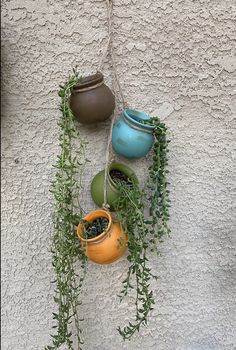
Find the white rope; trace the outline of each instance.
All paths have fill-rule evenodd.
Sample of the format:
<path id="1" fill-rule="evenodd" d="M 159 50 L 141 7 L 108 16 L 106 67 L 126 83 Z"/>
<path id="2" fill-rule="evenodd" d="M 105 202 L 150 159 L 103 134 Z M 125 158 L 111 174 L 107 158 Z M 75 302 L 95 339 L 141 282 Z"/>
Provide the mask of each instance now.
<path id="1" fill-rule="evenodd" d="M 112 9 L 112 5 L 111 1 L 107 0 L 106 1 L 107 10 L 108 28 L 108 39 L 104 52 L 99 61 L 98 67 L 97 70 L 100 71 L 105 61 L 106 56 L 110 46 L 111 38 L 111 25 Z"/>
<path id="2" fill-rule="evenodd" d="M 125 101 L 121 86 L 119 80 L 117 72 L 113 50 L 113 27 L 113 0 L 106 0 L 107 9 L 108 27 L 108 38 L 106 46 L 103 54 L 100 59 L 97 70 L 100 71 L 104 64 L 105 59 L 108 53 L 110 50 L 112 69 L 113 67 L 115 77 L 115 81 L 118 88 L 118 91 L 120 95 L 123 107 L 127 107 L 127 102 Z"/>
<path id="3" fill-rule="evenodd" d="M 110 160 L 110 148 L 112 137 L 112 131 L 114 123 L 115 117 L 114 119 L 114 114 L 113 112 L 111 126 L 109 131 L 108 142 L 107 140 L 106 157 L 106 161 L 104 177 L 104 201 L 103 206 L 102 206 L 104 210 L 109 210 L 110 208 L 109 204 L 107 202 L 107 185 L 108 175 Z"/>
<path id="4" fill-rule="evenodd" d="M 110 50 L 111 62 L 114 73 L 116 86 L 114 89 L 115 97 L 117 97 L 117 93 L 118 92 L 121 98 L 123 107 L 124 109 L 127 105 L 124 99 L 124 97 L 118 77 L 114 56 L 113 49 L 113 20 L 113 0 L 106 0 L 107 9 L 108 27 L 108 39 L 105 50 L 100 60 L 98 67 L 98 71 L 100 71 L 104 63 L 106 57 Z M 104 179 L 104 198 L 103 209 L 108 210 L 111 208 L 107 202 L 107 190 L 108 172 L 109 166 L 111 159 L 114 155 L 113 154 L 111 145 L 112 139 L 112 131 L 115 120 L 115 115 L 116 109 L 115 112 L 112 114 L 110 128 L 107 142 L 106 155 L 106 159 Z"/>

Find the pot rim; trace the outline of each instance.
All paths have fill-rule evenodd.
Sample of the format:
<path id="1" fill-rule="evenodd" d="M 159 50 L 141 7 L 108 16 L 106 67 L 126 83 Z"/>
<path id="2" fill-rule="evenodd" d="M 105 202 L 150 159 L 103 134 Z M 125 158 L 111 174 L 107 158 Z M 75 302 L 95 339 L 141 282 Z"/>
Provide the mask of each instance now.
<path id="1" fill-rule="evenodd" d="M 109 181 L 111 186 L 113 186 L 116 191 L 118 191 L 118 187 L 117 185 L 111 177 L 110 175 L 110 171 L 114 169 L 114 170 L 118 170 L 122 172 L 127 176 L 130 177 L 130 174 L 127 173 L 128 171 L 134 175 L 133 177 L 135 182 L 138 183 L 138 179 L 135 173 L 132 168 L 131 168 L 124 164 L 116 162 L 113 162 L 109 165 L 108 170 L 108 181 Z M 118 167 L 117 169 L 116 167 L 121 165 L 123 167 L 127 168 L 127 172 L 123 171 L 123 168 L 121 171 Z"/>
<path id="2" fill-rule="evenodd" d="M 147 120 L 151 118 L 149 115 L 139 111 L 132 109 L 124 109 L 123 114 L 125 119 L 126 119 L 131 123 L 147 131 L 148 130 L 149 132 L 154 130 L 155 128 L 155 126 L 147 125 L 143 124 L 136 119 L 143 120 Z"/>
<path id="3" fill-rule="evenodd" d="M 109 221 L 108 225 L 105 231 L 104 231 L 97 236 L 93 238 L 87 239 L 83 238 L 82 233 L 82 227 L 85 225 L 82 223 L 80 223 L 77 228 L 77 234 L 80 240 L 83 242 L 91 243 L 99 241 L 105 236 L 108 234 L 111 228 L 113 220 L 112 219 L 111 215 L 106 211 L 102 209 L 98 209 L 88 213 L 83 219 L 84 220 L 95 220 L 102 216 L 106 217 Z"/>
<path id="4" fill-rule="evenodd" d="M 76 85 L 72 88 L 72 92 L 76 92 L 77 90 L 81 90 L 85 88 L 91 87 L 100 83 L 103 84 L 104 82 L 104 77 L 102 73 L 101 72 L 97 72 L 97 73 L 87 76 L 83 77 L 81 77 Z"/>

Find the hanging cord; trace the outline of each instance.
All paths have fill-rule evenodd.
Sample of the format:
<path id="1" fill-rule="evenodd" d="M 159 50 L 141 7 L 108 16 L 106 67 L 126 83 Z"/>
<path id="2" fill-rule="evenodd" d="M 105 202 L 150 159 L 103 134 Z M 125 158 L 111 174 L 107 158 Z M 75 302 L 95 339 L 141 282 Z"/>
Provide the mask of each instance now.
<path id="1" fill-rule="evenodd" d="M 111 160 L 110 157 L 111 152 L 112 154 L 112 149 L 110 149 L 111 142 L 112 138 L 112 131 L 115 120 L 115 116 L 114 111 L 111 117 L 111 123 L 107 142 L 106 155 L 106 159 L 104 177 L 104 194 L 103 199 L 104 197 L 103 209 L 105 210 L 109 210 L 110 206 L 107 202 L 107 187 L 108 173 L 109 165 Z M 106 0 L 107 7 L 108 25 L 108 40 L 105 52 L 102 58 L 104 60 L 100 62 L 100 68 L 104 62 L 106 56 L 109 51 L 110 51 L 112 57 L 112 23 L 113 9 L 113 5 L 112 0 Z M 112 60 L 112 65 L 114 69 L 113 60 L 113 58 Z M 114 89 L 115 97 L 116 95 L 116 90 Z"/>
<path id="2" fill-rule="evenodd" d="M 109 166 L 110 162 L 112 161 L 110 155 L 110 148 L 112 137 L 112 130 L 114 122 L 114 114 L 113 112 L 111 127 L 110 127 L 108 139 L 106 153 L 106 162 L 104 176 L 104 201 L 103 206 L 102 206 L 104 210 L 109 210 L 110 208 L 110 206 L 107 202 L 107 183 L 108 178 Z M 112 154 L 112 149 L 111 152 Z"/>
<path id="3" fill-rule="evenodd" d="M 106 0 L 107 11 L 108 29 L 108 40 L 103 54 L 100 59 L 97 70 L 100 71 L 104 64 L 107 54 L 108 51 L 110 46 L 111 40 L 111 34 L 112 20 L 111 22 L 112 14 L 112 1 Z"/>
<path id="4" fill-rule="evenodd" d="M 113 29 L 112 31 L 113 23 L 113 0 L 106 0 L 107 9 L 108 29 L 108 39 L 105 50 L 99 62 L 98 71 L 100 71 L 104 63 L 106 57 L 108 53 L 110 53 L 111 59 L 111 64 L 114 71 L 114 74 L 116 86 L 114 89 L 115 97 L 117 97 L 117 91 L 119 94 L 122 102 L 123 108 L 127 108 L 127 103 L 125 102 L 124 97 L 118 77 L 114 56 L 113 49 Z M 108 210 L 111 208 L 107 202 L 107 189 L 108 171 L 110 162 L 113 160 L 113 154 L 111 145 L 112 137 L 112 131 L 115 120 L 115 113 L 113 112 L 111 119 L 111 123 L 107 142 L 106 155 L 106 161 L 104 179 L 104 198 L 103 209 Z"/>
<path id="5" fill-rule="evenodd" d="M 111 64 L 114 71 L 115 81 L 118 88 L 118 91 L 120 95 L 123 107 L 127 107 L 127 103 L 124 98 L 124 97 L 119 80 L 116 66 L 115 61 L 113 49 L 113 21 L 113 0 L 106 0 L 107 10 L 108 30 L 108 38 L 106 46 L 103 54 L 99 62 L 97 70 L 100 71 L 104 64 L 108 52 L 110 52 L 111 60 Z"/>

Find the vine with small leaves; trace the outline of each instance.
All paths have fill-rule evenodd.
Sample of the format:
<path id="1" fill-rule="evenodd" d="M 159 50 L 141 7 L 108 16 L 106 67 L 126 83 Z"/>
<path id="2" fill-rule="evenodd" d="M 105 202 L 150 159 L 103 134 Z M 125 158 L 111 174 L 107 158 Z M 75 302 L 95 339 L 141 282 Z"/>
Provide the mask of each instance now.
<path id="1" fill-rule="evenodd" d="M 144 209 L 143 193 L 139 190 L 138 185 L 133 182 L 133 186 L 121 182 L 118 187 L 121 195 L 115 203 L 114 205 L 117 213 L 117 217 L 128 236 L 128 254 L 127 258 L 130 263 L 126 279 L 122 282 L 123 286 L 122 290 L 119 296 L 121 301 L 127 296 L 129 288 L 136 288 L 136 299 L 135 303 L 136 307 L 136 318 L 134 322 L 129 322 L 128 326 L 127 326 L 122 329 L 119 326 L 118 330 L 123 339 L 130 339 L 135 332 L 139 330 L 141 325 L 147 323 L 147 317 L 154 303 L 153 293 L 150 289 L 149 284 L 152 276 L 151 269 L 147 266 L 148 228 L 145 222 Z M 134 274 L 134 282 L 132 279 Z"/>
<path id="2" fill-rule="evenodd" d="M 78 82 L 78 74 L 74 70 L 74 74 L 65 84 L 60 86 L 59 95 L 61 99 L 60 107 L 61 115 L 60 120 L 58 124 L 61 131 L 59 138 L 60 153 L 57 159 L 55 167 L 56 169 L 55 179 L 52 183 L 52 192 L 54 196 L 54 233 L 52 243 L 53 265 L 56 277 L 54 282 L 56 285 L 54 300 L 58 307 L 58 311 L 52 315 L 57 324 L 52 327 L 56 330 L 56 334 L 52 335 L 52 345 L 47 346 L 44 350 L 56 350 L 64 343 L 69 350 L 81 349 L 80 345 L 82 344 L 81 337 L 80 321 L 78 310 L 80 292 L 86 271 L 86 257 L 76 234 L 76 228 L 78 224 L 82 219 L 82 209 L 79 203 L 79 198 L 81 187 L 81 179 L 85 165 L 88 161 L 85 156 L 85 151 L 86 143 L 81 140 L 79 133 L 76 129 L 74 123 L 74 117 L 69 106 L 70 91 Z M 77 346 L 72 339 L 71 329 L 73 322 L 76 330 L 76 338 Z M 75 263 L 79 259 L 82 271 L 80 276 L 77 275 Z"/>
<path id="3" fill-rule="evenodd" d="M 167 168 L 168 162 L 167 158 L 168 150 L 167 129 L 164 123 L 157 118 L 151 118 L 143 123 L 154 126 L 154 135 L 153 160 L 149 170 L 149 175 L 147 183 L 143 190 L 139 189 L 138 184 L 133 181 L 131 187 L 129 181 L 126 185 L 124 181 L 117 183 L 120 196 L 114 204 L 117 216 L 128 236 L 128 254 L 127 258 L 130 263 L 126 279 L 122 282 L 123 286 L 120 296 L 120 301 L 128 294 L 128 290 L 134 288 L 132 278 L 135 274 L 134 280 L 136 292 L 136 312 L 135 321 L 130 323 L 122 329 L 119 326 L 118 330 L 123 339 L 131 339 L 135 332 L 139 330 L 141 325 L 146 325 L 149 313 L 152 309 L 154 302 L 153 293 L 150 289 L 150 278 L 158 278 L 152 274 L 151 270 L 148 266 L 147 250 L 156 251 L 159 255 L 158 243 L 162 241 L 163 236 L 170 233 L 168 225 L 170 204 L 167 176 L 168 171 Z M 149 206 L 149 214 L 147 219 L 144 213 L 145 201 L 148 200 Z"/>
<path id="4" fill-rule="evenodd" d="M 152 162 L 151 166 L 149 168 L 149 174 L 146 187 L 144 189 L 144 193 L 149 203 L 149 217 L 146 221 L 146 223 L 149 227 L 149 232 L 151 236 L 149 242 L 152 246 L 150 250 L 155 251 L 159 254 L 157 247 L 158 247 L 158 242 L 162 241 L 163 236 L 170 234 L 170 229 L 168 225 L 169 217 L 169 211 L 170 203 L 167 177 L 168 171 L 167 167 L 168 165 L 168 151 L 169 153 L 168 145 L 170 141 L 167 137 L 167 126 L 157 118 L 152 117 L 147 122 L 148 124 L 154 126 L 153 134 L 154 136 L 154 140 Z"/>

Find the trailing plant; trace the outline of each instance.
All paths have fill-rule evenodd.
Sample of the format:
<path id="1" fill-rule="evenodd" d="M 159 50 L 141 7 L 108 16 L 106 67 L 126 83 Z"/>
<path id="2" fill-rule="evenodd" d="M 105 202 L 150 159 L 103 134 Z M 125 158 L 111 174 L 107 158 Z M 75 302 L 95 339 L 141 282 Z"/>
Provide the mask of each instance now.
<path id="1" fill-rule="evenodd" d="M 74 123 L 74 118 L 69 106 L 69 101 L 71 88 L 78 82 L 78 75 L 74 70 L 74 74 L 65 84 L 60 86 L 59 95 L 61 99 L 60 108 L 61 114 L 59 124 L 60 130 L 59 141 L 60 153 L 57 158 L 55 179 L 52 183 L 52 192 L 54 196 L 54 232 L 52 246 L 53 262 L 56 278 L 54 282 L 56 286 L 54 300 L 59 310 L 53 314 L 53 319 L 57 322 L 53 327 L 56 332 L 52 337 L 52 344 L 46 347 L 47 350 L 51 350 L 58 349 L 62 344 L 66 345 L 68 349 L 80 349 L 81 337 L 80 320 L 78 310 L 80 291 L 85 276 L 86 266 L 86 257 L 78 239 L 76 233 L 76 227 L 82 218 L 82 210 L 78 200 L 81 187 L 81 178 L 85 164 L 88 161 L 85 156 L 85 149 L 86 143 L 81 140 L 79 133 L 76 129 Z M 75 269 L 75 262 L 80 259 L 82 271 L 81 276 L 77 276 Z M 76 330 L 77 345 L 73 343 L 71 329 L 73 322 Z"/>
<path id="2" fill-rule="evenodd" d="M 147 324 L 148 315 L 152 309 L 154 302 L 153 293 L 150 289 L 150 279 L 155 276 L 151 273 L 151 269 L 147 266 L 148 260 L 148 248 L 152 251 L 158 252 L 158 242 L 160 242 L 165 234 L 169 234 L 170 230 L 168 226 L 170 200 L 166 176 L 168 172 L 167 167 L 167 156 L 168 150 L 167 129 L 164 123 L 161 123 L 158 118 L 151 118 L 148 123 L 155 126 L 154 133 L 155 142 L 154 143 L 153 161 L 149 169 L 149 175 L 147 183 L 143 190 L 139 189 L 138 185 L 133 182 L 131 187 L 129 182 L 125 182 L 120 180 L 116 181 L 121 195 L 114 204 L 118 218 L 121 222 L 123 228 L 128 235 L 128 254 L 127 258 L 130 263 L 126 279 L 122 282 L 123 286 L 120 296 L 121 301 L 127 295 L 129 289 L 136 288 L 136 312 L 135 321 L 131 322 L 122 329 L 119 326 L 118 331 L 124 339 L 130 339 L 136 331 L 139 331 L 141 325 Z M 147 218 L 144 213 L 146 198 L 148 201 L 149 213 Z"/>
<path id="3" fill-rule="evenodd" d="M 149 232 L 151 236 L 149 243 L 152 245 L 151 250 L 156 250 L 157 252 L 158 241 L 162 241 L 162 236 L 169 235 L 170 231 L 168 226 L 170 202 L 167 178 L 168 170 L 167 168 L 168 164 L 168 145 L 170 141 L 167 138 L 167 126 L 157 118 L 151 118 L 146 122 L 149 124 L 155 126 L 153 133 L 154 139 L 152 163 L 149 168 L 149 174 L 146 187 L 144 189 L 144 193 L 149 202 L 149 218 L 145 221 L 149 226 Z"/>
<path id="4" fill-rule="evenodd" d="M 109 221 L 104 217 L 88 222 L 84 222 L 83 213 L 79 200 L 82 183 L 81 179 L 86 162 L 85 149 L 86 143 L 81 140 L 79 132 L 75 128 L 73 115 L 69 107 L 70 91 L 79 82 L 78 75 L 74 70 L 74 74 L 64 85 L 60 86 L 59 95 L 61 99 L 60 109 L 61 113 L 59 124 L 61 131 L 59 138 L 60 153 L 55 166 L 56 170 L 55 179 L 52 184 L 52 192 L 55 200 L 54 231 L 52 248 L 53 262 L 56 278 L 54 282 L 56 286 L 54 300 L 58 307 L 58 311 L 52 315 L 56 323 L 53 327 L 56 331 L 52 338 L 52 345 L 46 346 L 46 350 L 58 350 L 63 343 L 70 350 L 81 349 L 81 335 L 80 320 L 78 310 L 81 288 L 85 277 L 87 260 L 84 249 L 81 245 L 76 233 L 77 224 L 83 223 L 84 237 L 89 238 L 94 238 L 105 230 Z M 119 171 L 113 170 L 109 174 L 117 184 L 121 194 L 114 205 L 118 218 L 124 230 L 128 235 L 128 256 L 129 266 L 126 279 L 122 282 L 123 286 L 120 295 L 120 300 L 126 297 L 130 289 L 136 289 L 136 314 L 135 319 L 122 329 L 117 328 L 123 339 L 130 339 L 136 331 L 139 331 L 141 326 L 147 324 L 149 312 L 152 310 L 154 302 L 153 293 L 150 287 L 151 278 L 155 277 L 148 266 L 148 249 L 158 251 L 158 244 L 166 234 L 170 232 L 168 225 L 170 200 L 168 196 L 169 192 L 167 188 L 167 156 L 168 150 L 167 127 L 157 118 L 153 118 L 143 122 L 155 126 L 153 134 L 155 139 L 153 157 L 146 186 L 141 191 L 135 181 Z M 76 261 L 80 261 L 81 275 L 77 275 L 75 265 Z M 71 330 L 74 325 L 76 330 L 76 345 L 72 338 Z M 149 212 L 147 218 L 144 213 L 147 199 Z"/>
<path id="5" fill-rule="evenodd" d="M 123 286 L 122 290 L 119 296 L 121 301 L 128 293 L 129 288 L 136 288 L 136 299 L 135 303 L 136 307 L 136 317 L 134 322 L 130 322 L 124 329 L 118 328 L 118 330 L 123 339 L 130 339 L 135 332 L 139 331 L 141 324 L 146 324 L 148 315 L 151 310 L 154 303 L 153 294 L 149 286 L 152 275 L 150 269 L 147 265 L 148 232 L 148 228 L 145 222 L 144 211 L 144 195 L 139 189 L 137 184 L 133 183 L 133 186 L 119 182 L 119 190 L 122 194 L 116 202 L 115 205 L 117 216 L 121 223 L 124 230 L 128 235 L 128 254 L 127 258 L 130 263 L 126 279 L 122 282 Z M 134 281 L 132 278 L 134 274 Z"/>

